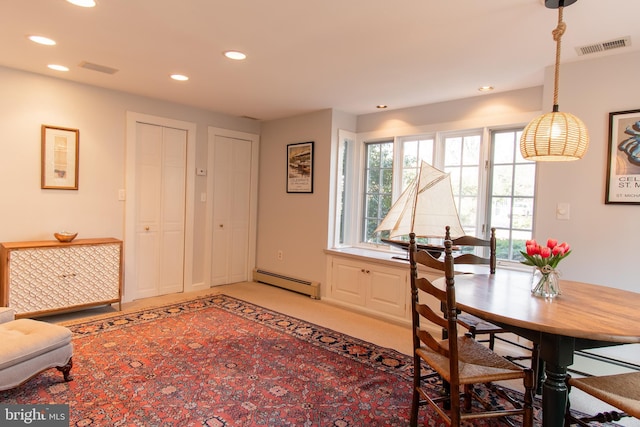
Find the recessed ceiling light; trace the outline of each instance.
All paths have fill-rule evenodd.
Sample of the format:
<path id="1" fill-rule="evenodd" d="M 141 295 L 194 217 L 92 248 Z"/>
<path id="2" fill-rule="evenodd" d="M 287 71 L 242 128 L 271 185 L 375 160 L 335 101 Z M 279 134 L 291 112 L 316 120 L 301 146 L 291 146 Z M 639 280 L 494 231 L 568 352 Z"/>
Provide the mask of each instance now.
<path id="1" fill-rule="evenodd" d="M 53 64 L 49 64 L 48 67 L 49 68 L 53 70 L 60 71 L 69 71 L 69 68 L 65 66 L 61 65 Z"/>
<path id="2" fill-rule="evenodd" d="M 172 74 L 170 77 L 175 80 L 180 81 L 185 81 L 189 80 L 189 77 L 184 75 L 178 74 Z"/>
<path id="3" fill-rule="evenodd" d="M 227 51 L 223 52 L 224 56 L 230 59 L 237 60 L 242 60 L 246 59 L 246 54 L 243 53 L 239 51 L 235 51 L 231 50 L 232 51 Z"/>
<path id="4" fill-rule="evenodd" d="M 56 45 L 56 42 L 53 40 L 43 36 L 32 35 L 28 36 L 29 39 L 30 40 L 36 43 L 49 46 Z"/>
<path id="5" fill-rule="evenodd" d="M 494 87 L 490 86 L 483 86 L 477 89 L 480 91 L 483 92 L 488 92 L 494 90 Z"/>
<path id="6" fill-rule="evenodd" d="M 381 105 L 377 105 L 376 108 L 379 109 L 384 109 L 388 108 L 388 106 L 383 104 L 379 104 Z"/>
<path id="7" fill-rule="evenodd" d="M 84 7 L 95 7 L 97 3 L 93 0 L 68 0 L 66 1 L 77 6 Z"/>

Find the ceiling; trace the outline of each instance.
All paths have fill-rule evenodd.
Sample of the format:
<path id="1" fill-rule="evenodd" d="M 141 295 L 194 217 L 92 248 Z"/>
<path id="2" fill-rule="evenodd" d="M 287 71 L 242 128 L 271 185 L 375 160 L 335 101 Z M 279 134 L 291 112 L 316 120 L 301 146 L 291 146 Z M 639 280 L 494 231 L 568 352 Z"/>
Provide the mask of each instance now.
<path id="1" fill-rule="evenodd" d="M 265 120 L 287 117 L 327 108 L 359 115 L 374 112 L 379 103 L 394 109 L 483 95 L 477 89 L 484 85 L 494 86 L 497 92 L 542 85 L 544 68 L 554 64 L 555 46 L 551 33 L 557 23 L 557 10 L 545 8 L 542 0 L 185 0 L 98 0 L 95 8 L 81 8 L 62 0 L 2 0 L 0 7 L 3 23 L 0 27 L 0 65 L 229 114 Z M 562 39 L 562 63 L 640 50 L 640 0 L 581 0 L 563 10 L 567 29 Z M 578 57 L 575 48 L 629 36 L 630 46 Z M 56 46 L 37 45 L 25 37 L 32 34 L 43 35 L 58 41 Z M 113 75 L 79 67 L 83 61 L 119 70 Z M 221 52 L 232 49 L 246 52 L 246 61 L 230 61 Z M 52 62 L 70 67 L 66 73 L 49 70 L 46 66 Z M 168 78 L 173 72 L 190 76 L 189 82 L 177 82 Z"/>

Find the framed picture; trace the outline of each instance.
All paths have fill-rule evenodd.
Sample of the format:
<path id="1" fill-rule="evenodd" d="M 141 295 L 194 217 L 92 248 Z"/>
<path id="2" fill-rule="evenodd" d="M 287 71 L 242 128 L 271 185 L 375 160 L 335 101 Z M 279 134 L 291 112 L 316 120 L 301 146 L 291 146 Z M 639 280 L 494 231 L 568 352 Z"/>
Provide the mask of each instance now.
<path id="1" fill-rule="evenodd" d="M 605 204 L 640 204 L 640 110 L 610 112 L 608 158 Z"/>
<path id="2" fill-rule="evenodd" d="M 79 153 L 79 129 L 73 129 L 46 125 L 42 125 L 41 130 L 41 189 L 55 189 L 78 190 Z"/>
<path id="3" fill-rule="evenodd" d="M 314 142 L 304 142 L 306 143 L 287 144 L 287 193 L 313 193 L 313 160 L 314 151 L 313 146 Z"/>

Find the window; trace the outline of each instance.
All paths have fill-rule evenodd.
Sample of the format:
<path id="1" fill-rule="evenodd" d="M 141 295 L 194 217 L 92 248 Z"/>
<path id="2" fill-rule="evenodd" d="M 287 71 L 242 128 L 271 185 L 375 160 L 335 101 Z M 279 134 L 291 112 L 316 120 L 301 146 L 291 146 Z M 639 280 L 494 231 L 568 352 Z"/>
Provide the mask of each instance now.
<path id="1" fill-rule="evenodd" d="M 402 185 L 401 190 L 404 190 L 415 178 L 418 174 L 421 162 L 424 161 L 429 164 L 433 164 L 434 140 L 432 137 L 423 137 L 421 138 L 406 138 L 402 140 L 402 157 L 403 161 L 402 172 Z"/>
<path id="2" fill-rule="evenodd" d="M 488 238 L 489 226 L 497 228 L 498 248 L 498 258 L 503 261 L 521 261 L 520 250 L 524 250 L 525 242 L 532 234 L 535 193 L 535 163 L 523 159 L 518 148 L 522 128 L 491 131 L 484 129 L 401 137 L 361 143 L 358 151 L 355 140 L 349 140 L 350 150 L 346 143 L 339 150 L 338 171 L 338 199 L 340 206 L 336 211 L 337 232 L 335 241 L 339 245 L 371 245 L 378 246 L 384 243 L 380 240 L 388 237 L 388 232 L 374 233 L 375 229 L 388 212 L 392 204 L 418 173 L 422 160 L 450 174 L 453 194 L 463 228 L 467 234 Z M 350 179 L 351 183 L 345 182 L 349 166 L 361 170 L 355 174 L 362 176 L 359 185 L 355 176 Z M 358 152 L 362 153 L 362 166 L 345 158 L 347 154 L 356 157 Z M 345 216 L 345 212 L 360 212 L 362 214 Z"/>
<path id="3" fill-rule="evenodd" d="M 392 204 L 393 162 L 393 142 L 385 142 L 367 143 L 366 148 L 365 181 L 363 242 L 372 243 L 381 243 L 380 239 L 389 233 L 374 233 L 375 229 L 385 216 L 389 210 Z"/>
<path id="4" fill-rule="evenodd" d="M 477 132 L 466 135 L 453 135 L 444 137 L 444 171 L 450 173 L 453 193 L 460 220 L 466 234 L 477 236 L 483 236 L 477 230 L 482 227 L 479 215 L 481 190 L 480 184 L 481 172 L 481 144 L 482 134 Z"/>
<path id="5" fill-rule="evenodd" d="M 522 257 L 520 251 L 525 251 L 525 241 L 532 238 L 535 186 L 535 175 L 536 169 L 535 162 L 528 161 L 522 158 L 519 147 L 521 130 L 492 131 L 492 157 L 489 224 L 496 228 L 497 242 L 497 258 L 512 261 L 520 261 Z"/>

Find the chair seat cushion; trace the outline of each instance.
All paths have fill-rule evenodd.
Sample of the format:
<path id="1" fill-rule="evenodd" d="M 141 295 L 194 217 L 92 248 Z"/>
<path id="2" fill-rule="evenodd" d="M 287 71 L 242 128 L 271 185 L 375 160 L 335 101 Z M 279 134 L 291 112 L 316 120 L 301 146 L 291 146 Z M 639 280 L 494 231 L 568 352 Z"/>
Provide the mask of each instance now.
<path id="1" fill-rule="evenodd" d="M 0 349 L 0 370 L 17 364 L 53 350 L 68 345 L 71 341 L 72 335 L 70 330 L 64 327 L 40 321 L 29 319 L 18 319 L 0 325 L 0 342 L 2 342 Z"/>
<path id="2" fill-rule="evenodd" d="M 458 337 L 459 368 L 460 384 L 472 384 L 522 378 L 526 375 L 523 369 L 511 362 L 469 337 Z M 450 371 L 449 358 L 427 347 L 420 347 L 415 353 L 442 376 L 445 381 L 450 381 Z M 447 340 L 440 343 L 447 348 Z"/>
<path id="3" fill-rule="evenodd" d="M 572 386 L 576 387 L 624 411 L 628 414 L 636 418 L 640 418 L 640 372 L 603 376 L 599 376 L 580 378 L 572 378 L 568 381 Z"/>

